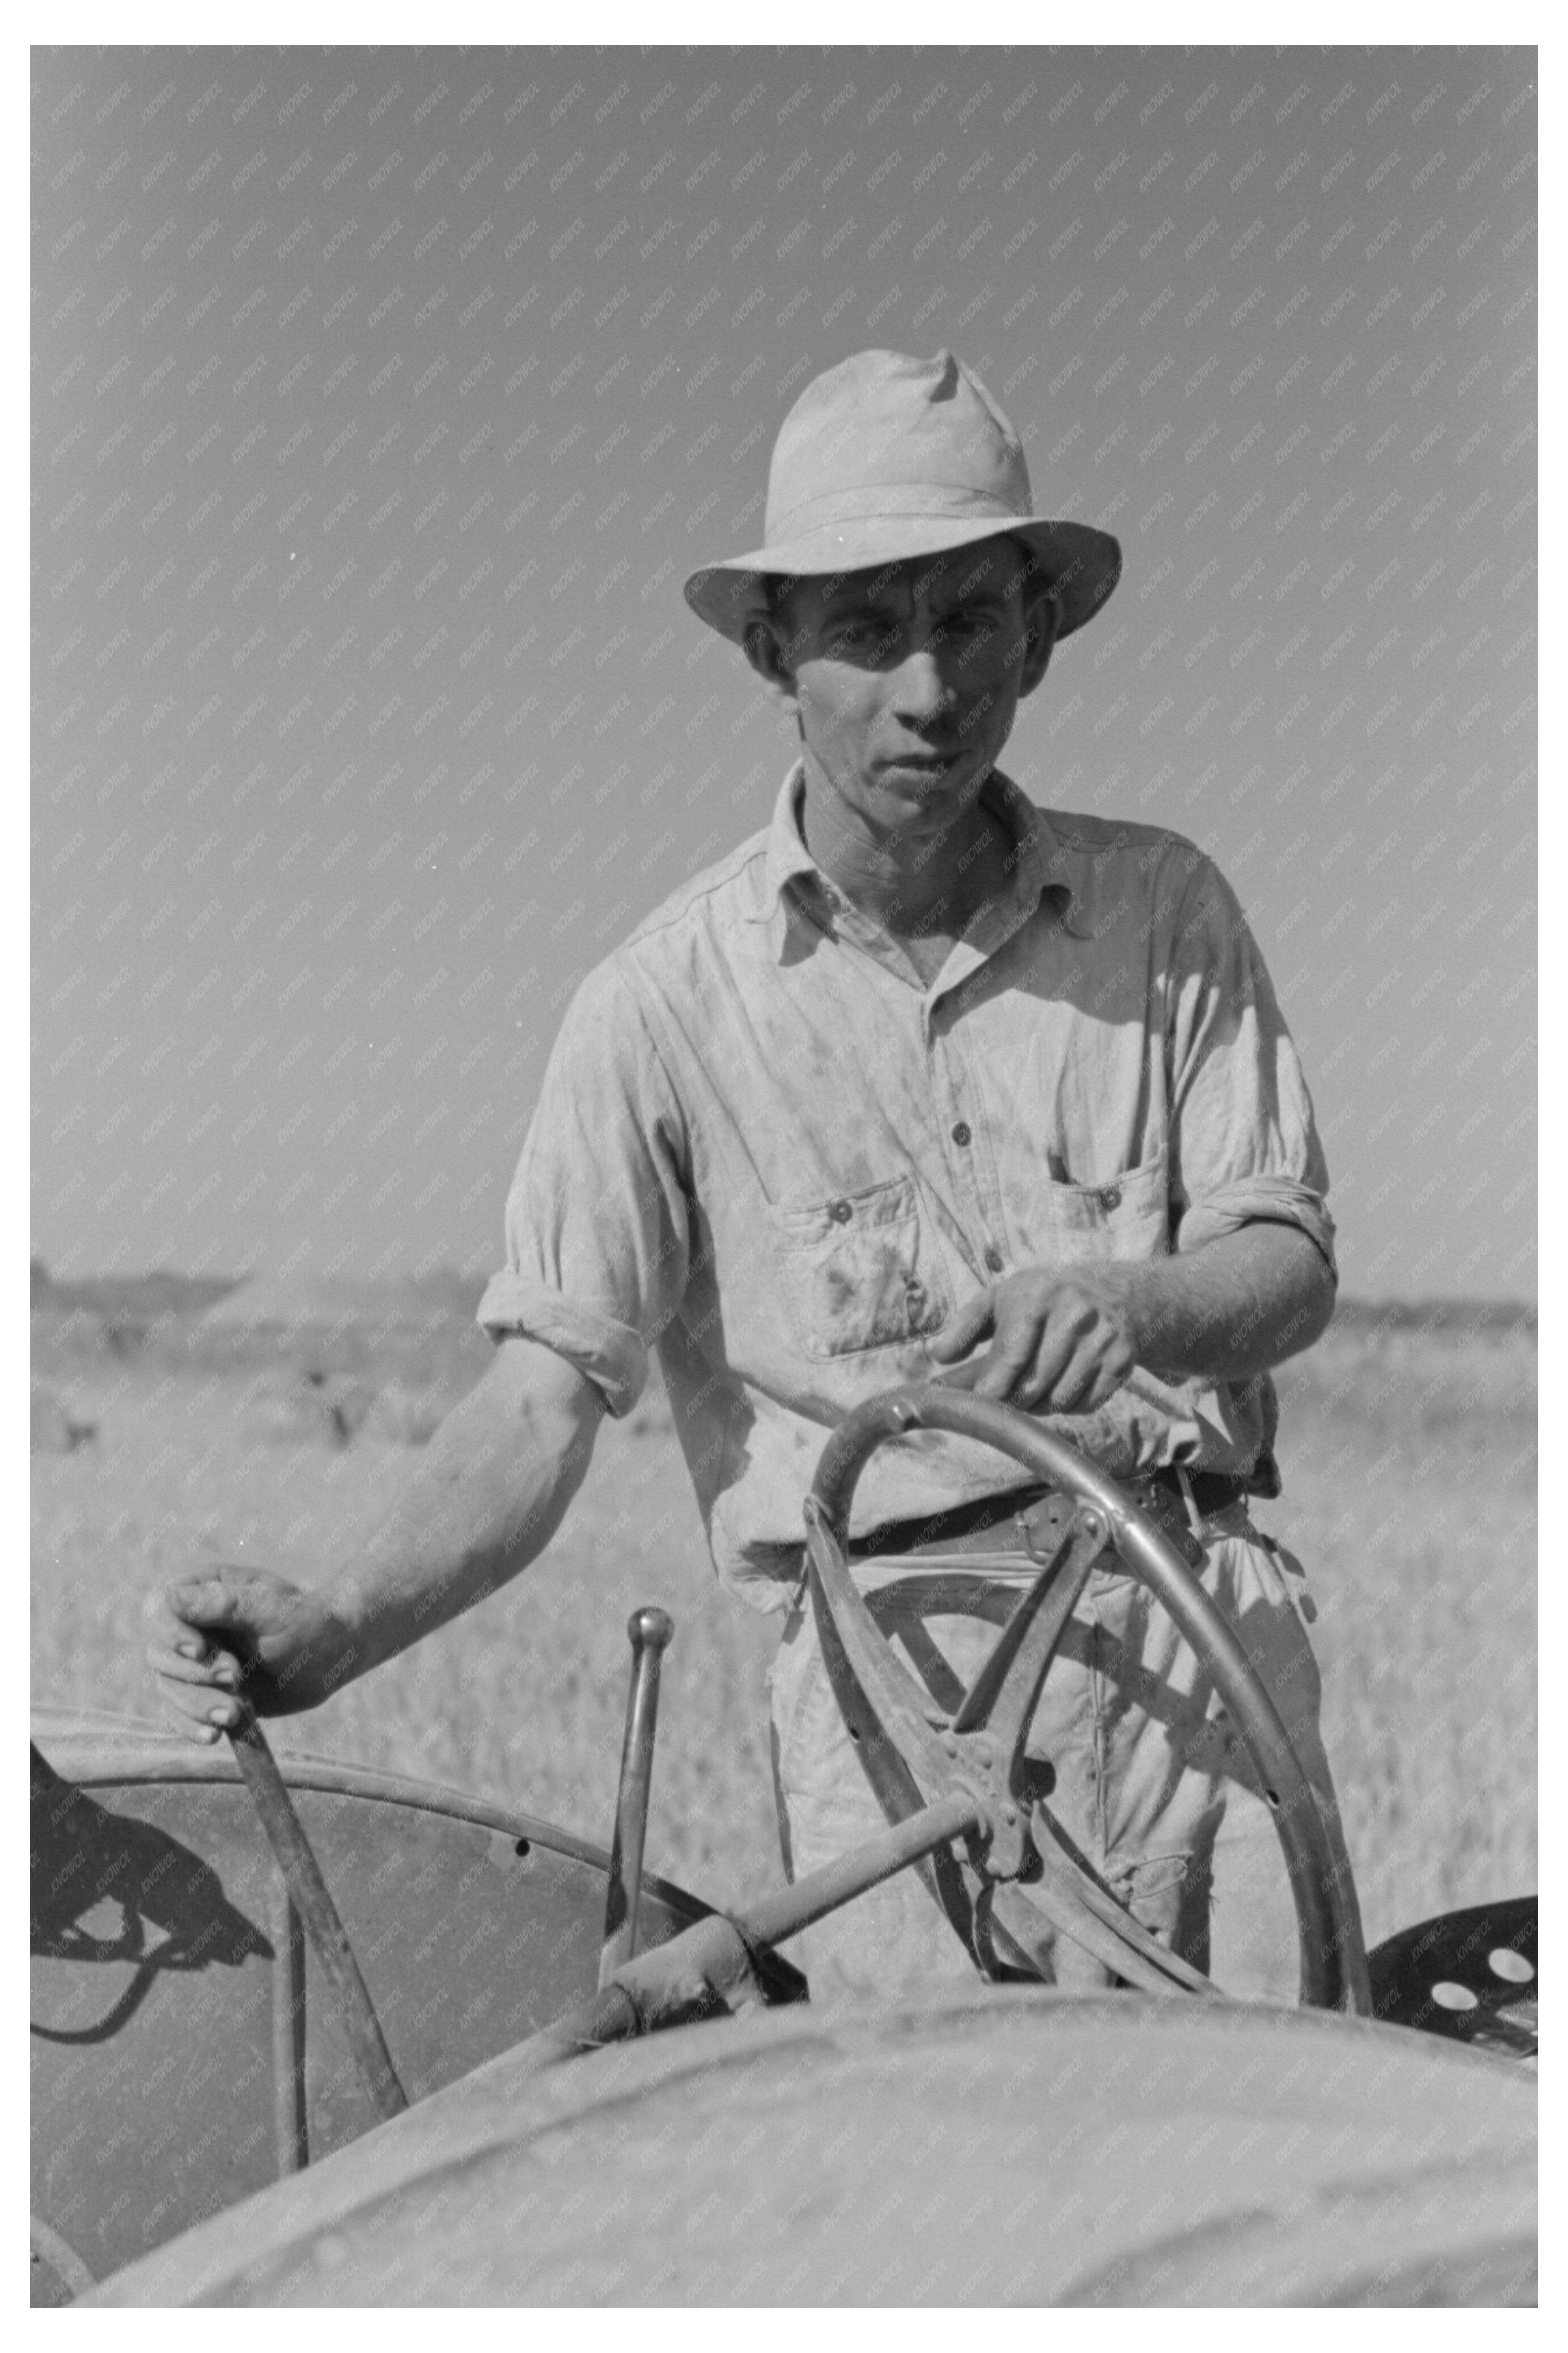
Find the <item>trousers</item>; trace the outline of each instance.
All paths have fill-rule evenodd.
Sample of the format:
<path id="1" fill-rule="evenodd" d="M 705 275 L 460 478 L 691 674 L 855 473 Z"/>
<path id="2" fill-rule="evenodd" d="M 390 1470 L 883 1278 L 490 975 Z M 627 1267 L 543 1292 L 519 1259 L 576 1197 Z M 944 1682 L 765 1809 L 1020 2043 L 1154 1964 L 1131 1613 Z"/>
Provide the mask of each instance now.
<path id="1" fill-rule="evenodd" d="M 1118 1566 L 1093 1568 L 1045 1680 L 1026 1744 L 1032 1778 L 1068 1834 L 1142 1926 L 1237 1997 L 1296 2002 L 1300 1971 L 1295 1907 L 1274 1820 L 1239 1742 L 1226 1743 L 1226 1715 L 1209 1675 L 1150 1589 Z M 1320 1730 L 1321 1684 L 1307 1627 L 1312 1607 L 1296 1558 L 1252 1526 L 1240 1503 L 1198 1526 L 1203 1559 L 1194 1573 L 1235 1629 L 1282 1717 L 1318 1805 L 1358 1945 L 1361 1930 L 1336 1795 Z M 827 1676 L 807 1595 L 789 1610 L 770 1676 L 772 1754 L 783 1863 L 792 1882 L 841 1855 L 884 1827 L 885 1819 L 849 1739 Z M 787 1947 L 817 2000 L 882 1999 L 975 1983 L 980 1968 L 914 1871 L 906 1871 L 805 1931 Z M 942 1589 L 944 1615 L 926 1614 L 930 1559 L 905 1554 L 853 1562 L 850 1573 L 932 1697 L 950 1709 L 977 1672 L 1037 1567 L 1023 1556 L 1015 1569 L 976 1563 L 957 1612 L 951 1580 Z M 1057 1985 L 1084 1991 L 1112 1982 L 1104 1967 L 1063 1936 L 1047 1956 Z"/>

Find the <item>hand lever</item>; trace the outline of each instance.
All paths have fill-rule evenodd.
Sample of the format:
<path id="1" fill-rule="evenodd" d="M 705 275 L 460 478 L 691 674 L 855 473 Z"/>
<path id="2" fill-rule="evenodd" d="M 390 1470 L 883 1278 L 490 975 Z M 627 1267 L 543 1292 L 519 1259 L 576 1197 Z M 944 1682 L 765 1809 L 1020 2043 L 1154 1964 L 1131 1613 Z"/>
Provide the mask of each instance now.
<path id="1" fill-rule="evenodd" d="M 297 1911 L 302 1919 L 332 1994 L 360 2082 L 383 2122 L 401 2113 L 408 2105 L 370 1996 L 338 1913 L 270 1748 L 252 1709 L 245 1704 L 240 1724 L 228 1732 L 231 1747 Z"/>
<path id="2" fill-rule="evenodd" d="M 662 1654 L 673 1637 L 674 1624 L 668 1614 L 658 1607 L 643 1606 L 633 1612 L 626 1626 L 633 1659 L 606 1897 L 605 1924 L 597 1980 L 601 1989 L 635 1951 Z"/>

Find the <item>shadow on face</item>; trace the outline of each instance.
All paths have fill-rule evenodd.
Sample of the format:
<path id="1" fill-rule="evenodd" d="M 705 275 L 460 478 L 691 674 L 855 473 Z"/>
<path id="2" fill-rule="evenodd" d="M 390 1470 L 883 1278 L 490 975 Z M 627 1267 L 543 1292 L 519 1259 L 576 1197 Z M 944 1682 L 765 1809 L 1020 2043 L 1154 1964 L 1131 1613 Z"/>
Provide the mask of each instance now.
<path id="1" fill-rule="evenodd" d="M 958 700 L 983 675 L 983 691 L 995 691 L 1012 671 L 1015 701 L 1032 691 L 1045 675 L 1061 616 L 1059 598 L 1031 549 L 1020 542 L 1003 535 L 928 557 L 902 560 L 834 575 L 773 577 L 763 585 L 764 602 L 744 640 L 748 659 L 771 687 L 789 691 L 807 663 L 827 660 L 863 670 L 895 670 L 914 653 L 930 652 Z"/>

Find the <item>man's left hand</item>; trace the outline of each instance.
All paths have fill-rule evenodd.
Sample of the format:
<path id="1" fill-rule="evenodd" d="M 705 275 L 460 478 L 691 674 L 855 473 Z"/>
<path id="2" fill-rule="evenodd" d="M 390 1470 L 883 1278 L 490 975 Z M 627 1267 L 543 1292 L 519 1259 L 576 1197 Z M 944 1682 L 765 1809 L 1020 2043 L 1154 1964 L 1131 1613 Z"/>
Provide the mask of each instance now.
<path id="1" fill-rule="evenodd" d="M 992 1286 L 967 1307 L 948 1330 L 928 1344 L 930 1356 L 941 1366 L 955 1365 L 989 1335 L 993 1340 L 970 1387 L 973 1394 L 1025 1408 L 1075 1413 L 1093 1411 L 1122 1385 L 1137 1361 L 1137 1349 L 1124 1287 L 1113 1271 L 1084 1268 L 1068 1271 L 1026 1270 Z"/>

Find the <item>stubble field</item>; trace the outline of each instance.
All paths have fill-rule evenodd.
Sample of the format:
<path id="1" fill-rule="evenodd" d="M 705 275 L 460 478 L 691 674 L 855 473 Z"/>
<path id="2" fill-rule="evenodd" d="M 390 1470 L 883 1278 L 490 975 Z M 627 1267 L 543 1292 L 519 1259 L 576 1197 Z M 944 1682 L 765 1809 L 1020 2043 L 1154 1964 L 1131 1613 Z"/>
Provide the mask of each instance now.
<path id="1" fill-rule="evenodd" d="M 1280 1372 L 1282 1497 L 1255 1516 L 1303 1558 L 1311 1583 L 1329 1742 L 1371 1941 L 1428 1913 L 1536 1886 L 1536 1345 L 1533 1321 L 1510 1309 L 1344 1310 L 1321 1345 Z M 216 1560 L 255 1561 L 309 1583 L 329 1577 L 382 1516 L 435 1419 L 483 1370 L 489 1346 L 467 1320 L 477 1288 L 453 1280 L 316 1304 L 310 1323 L 249 1323 L 175 1281 L 35 1288 L 32 1617 L 33 1698 L 151 1716 L 157 1707 L 142 1662 L 142 1601 L 150 1588 Z M 717 1902 L 779 1879 L 763 1684 L 778 1627 L 728 1599 L 715 1584 L 666 1407 L 652 1390 L 627 1423 L 605 1424 L 589 1478 L 555 1544 L 516 1585 L 314 1713 L 274 1726 L 276 1743 L 483 1790 L 607 1843 L 625 1706 L 627 1612 L 643 1600 L 666 1605 L 678 1627 L 666 1663 L 647 1864 Z"/>

